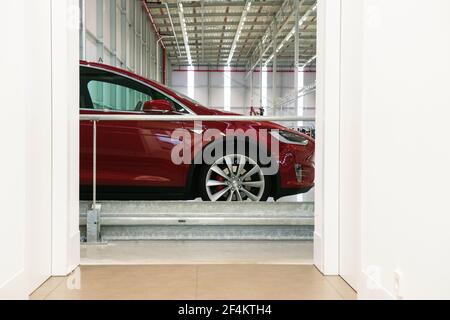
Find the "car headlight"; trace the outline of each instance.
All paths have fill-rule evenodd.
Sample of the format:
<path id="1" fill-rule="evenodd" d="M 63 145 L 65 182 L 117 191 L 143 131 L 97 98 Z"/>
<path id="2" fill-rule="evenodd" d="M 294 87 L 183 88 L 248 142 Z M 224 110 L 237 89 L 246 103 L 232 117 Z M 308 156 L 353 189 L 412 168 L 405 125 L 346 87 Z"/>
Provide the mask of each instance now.
<path id="1" fill-rule="evenodd" d="M 281 131 L 275 130 L 270 132 L 272 136 L 281 142 L 288 144 L 293 144 L 305 146 L 308 145 L 309 141 L 306 137 L 302 136 L 302 135 L 287 131 Z"/>

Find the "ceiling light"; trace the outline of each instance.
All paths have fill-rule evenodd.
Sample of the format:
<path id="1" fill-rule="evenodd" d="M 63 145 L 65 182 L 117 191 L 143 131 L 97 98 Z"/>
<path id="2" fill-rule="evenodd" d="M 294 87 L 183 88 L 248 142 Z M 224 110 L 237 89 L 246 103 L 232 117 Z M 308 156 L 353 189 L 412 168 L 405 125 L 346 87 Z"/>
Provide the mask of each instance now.
<path id="1" fill-rule="evenodd" d="M 309 65 L 314 61 L 315 61 L 317 57 L 316 55 L 311 58 L 301 67 L 302 69 Z"/>
<path id="2" fill-rule="evenodd" d="M 179 14 L 180 24 L 182 31 L 186 54 L 189 65 L 193 66 L 192 65 L 192 58 L 189 45 L 189 40 L 187 32 L 187 27 L 184 15 L 183 6 L 181 2 L 179 2 L 179 8 L 178 12 Z"/>
<path id="3" fill-rule="evenodd" d="M 234 55 L 236 47 L 237 47 L 237 42 L 239 41 L 247 16 L 248 11 L 250 10 L 251 6 L 253 0 L 247 0 L 245 7 L 245 9 L 242 13 L 241 17 L 235 37 L 233 41 L 232 49 L 231 50 L 229 56 L 227 60 L 227 65 L 229 66 L 230 65 Z"/>

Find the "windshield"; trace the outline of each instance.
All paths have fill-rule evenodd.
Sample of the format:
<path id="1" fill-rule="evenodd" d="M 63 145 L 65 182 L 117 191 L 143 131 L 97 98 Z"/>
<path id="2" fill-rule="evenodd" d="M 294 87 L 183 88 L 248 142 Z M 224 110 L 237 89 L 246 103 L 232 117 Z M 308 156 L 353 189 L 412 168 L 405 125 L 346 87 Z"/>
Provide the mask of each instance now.
<path id="1" fill-rule="evenodd" d="M 165 85 L 158 83 L 161 86 L 170 91 L 174 93 L 180 97 L 187 100 L 196 105 L 203 106 L 199 102 L 193 99 L 178 91 Z"/>

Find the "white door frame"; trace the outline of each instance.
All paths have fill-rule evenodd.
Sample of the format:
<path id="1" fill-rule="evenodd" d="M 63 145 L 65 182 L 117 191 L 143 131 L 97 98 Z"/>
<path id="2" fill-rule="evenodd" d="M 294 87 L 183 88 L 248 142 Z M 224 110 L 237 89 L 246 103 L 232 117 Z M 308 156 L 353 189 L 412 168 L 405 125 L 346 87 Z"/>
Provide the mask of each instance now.
<path id="1" fill-rule="evenodd" d="M 52 276 L 64 276 L 73 271 L 80 263 L 79 203 L 79 44 L 79 0 L 52 0 L 52 12 L 51 16 L 52 22 Z"/>
<path id="2" fill-rule="evenodd" d="M 67 16 L 73 13 L 79 6 L 78 0 L 52 0 L 52 11 L 53 34 L 52 38 L 53 58 L 53 143 L 54 156 L 53 161 L 53 238 L 52 275 L 66 275 L 79 265 L 80 253 L 78 218 L 78 155 L 79 151 L 78 90 L 74 91 L 73 88 L 78 88 L 79 33 L 78 28 L 67 24 Z M 326 275 L 339 275 L 339 158 L 340 68 L 340 10 L 341 0 L 318 0 L 317 108 L 316 123 L 317 128 L 316 179 L 315 201 L 316 205 L 314 244 L 314 264 Z"/>
<path id="3" fill-rule="evenodd" d="M 340 55 L 341 37 L 340 33 L 341 19 L 341 0 L 318 0 L 317 19 L 317 86 L 316 127 L 317 131 L 316 144 L 316 173 L 315 206 L 314 259 L 314 263 L 321 272 L 326 275 L 339 275 L 339 186 L 340 120 Z"/>

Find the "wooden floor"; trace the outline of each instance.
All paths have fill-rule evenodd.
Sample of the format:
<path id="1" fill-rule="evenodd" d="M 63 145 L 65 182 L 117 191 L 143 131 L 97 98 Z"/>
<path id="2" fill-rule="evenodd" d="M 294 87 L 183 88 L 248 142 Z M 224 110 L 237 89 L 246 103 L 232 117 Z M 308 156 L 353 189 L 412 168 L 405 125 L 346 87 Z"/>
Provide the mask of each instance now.
<path id="1" fill-rule="evenodd" d="M 80 299 L 86 300 L 99 299 L 178 300 L 215 300 L 219 299 L 230 300 L 248 299 L 253 300 L 303 300 L 318 299 L 349 300 L 357 298 L 355 292 L 339 277 L 324 277 L 314 266 L 306 265 L 145 265 L 129 266 L 83 266 L 67 277 L 56 277 L 49 280 L 29 297 L 34 300 L 51 299 L 49 300 Z"/>

